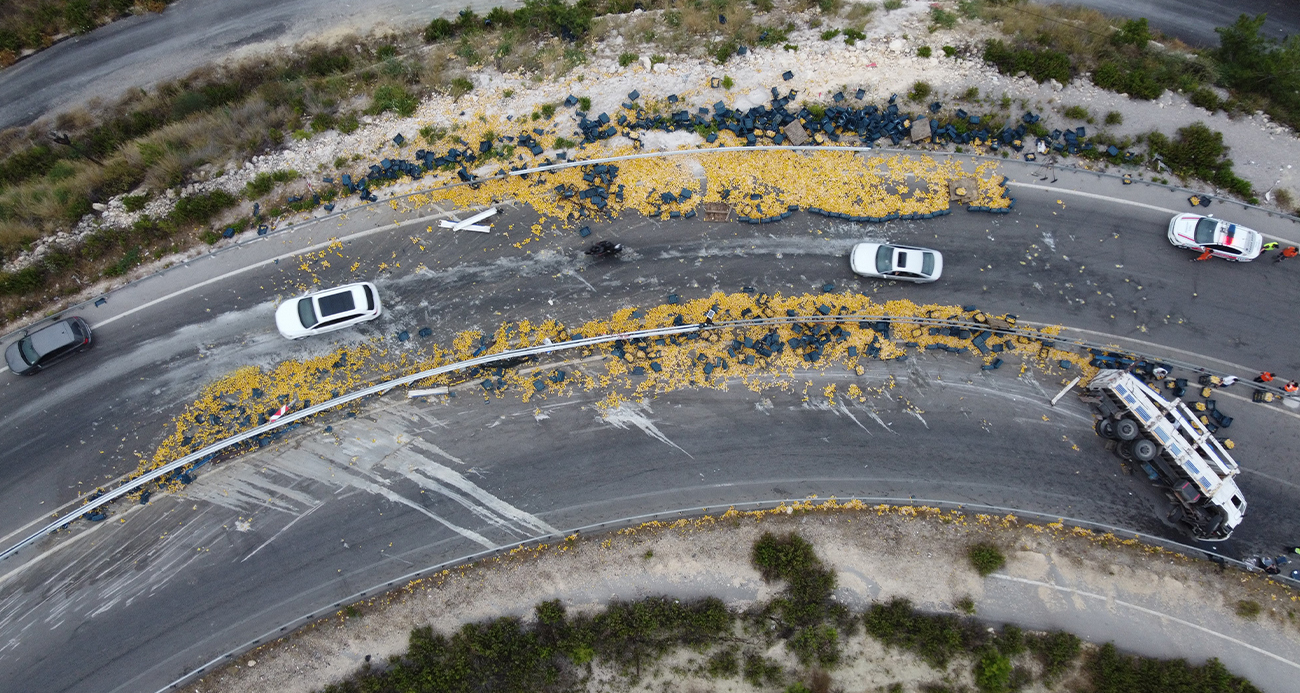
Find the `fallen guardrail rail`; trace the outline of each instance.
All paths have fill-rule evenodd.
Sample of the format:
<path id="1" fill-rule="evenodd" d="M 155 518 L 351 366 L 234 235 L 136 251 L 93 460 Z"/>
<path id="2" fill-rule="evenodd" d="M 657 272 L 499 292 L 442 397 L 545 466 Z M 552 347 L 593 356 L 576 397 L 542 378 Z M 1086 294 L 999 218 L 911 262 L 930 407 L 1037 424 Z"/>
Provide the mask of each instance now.
<path id="1" fill-rule="evenodd" d="M 1197 373 L 1210 374 L 1215 372 L 1196 365 L 1082 340 L 1061 338 L 1032 328 L 996 327 L 965 319 L 929 317 L 818 313 L 813 315 L 778 316 L 715 322 L 709 317 L 705 322 L 618 333 L 498 352 L 430 369 L 381 383 L 284 415 L 277 419 L 219 441 L 133 479 L 115 489 L 92 496 L 75 514 L 51 522 L 0 553 L 0 560 L 6 559 L 48 534 L 66 526 L 108 504 L 188 466 L 205 463 L 218 453 L 240 443 L 312 416 L 363 398 L 439 375 L 501 361 L 588 347 L 616 341 L 726 329 L 798 323 L 835 323 L 864 322 L 912 325 L 919 327 L 952 327 L 975 328 L 1003 335 L 1012 335 L 1055 345 L 1111 352 L 1122 352 L 1138 359 L 1151 359 Z"/>

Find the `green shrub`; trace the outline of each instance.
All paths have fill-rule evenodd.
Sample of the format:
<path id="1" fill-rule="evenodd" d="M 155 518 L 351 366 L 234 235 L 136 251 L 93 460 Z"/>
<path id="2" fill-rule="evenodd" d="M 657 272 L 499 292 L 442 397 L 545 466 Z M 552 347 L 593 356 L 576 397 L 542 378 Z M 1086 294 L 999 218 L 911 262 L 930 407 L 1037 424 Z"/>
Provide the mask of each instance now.
<path id="1" fill-rule="evenodd" d="M 1099 64 L 1092 77 L 1094 84 L 1104 89 L 1120 93 L 1125 93 L 1135 98 L 1150 100 L 1158 99 L 1164 90 L 1164 86 L 1152 76 L 1151 72 L 1144 64 L 1136 63 L 1131 65 L 1112 60 L 1108 60 Z"/>
<path id="2" fill-rule="evenodd" d="M 979 542 L 969 547 L 967 553 L 971 564 L 982 577 L 986 577 L 1004 566 L 1006 561 L 1005 557 L 997 546 L 988 542 Z"/>
<path id="3" fill-rule="evenodd" d="M 318 113 L 312 116 L 310 123 L 311 130 L 318 133 L 327 131 L 334 128 L 336 124 L 336 120 L 333 114 L 327 113 Z"/>
<path id="4" fill-rule="evenodd" d="M 420 101 L 403 86 L 399 84 L 387 83 L 377 87 L 372 97 L 371 105 L 366 112 L 372 115 L 377 115 L 391 110 L 402 117 L 409 117 L 414 114 Z"/>
<path id="5" fill-rule="evenodd" d="M 1176 130 L 1177 137 L 1173 141 L 1158 132 L 1151 132 L 1147 139 L 1152 153 L 1160 155 L 1175 175 L 1185 178 L 1196 178 L 1213 184 L 1248 199 L 1254 197 L 1253 188 L 1249 182 L 1236 176 L 1231 159 L 1226 158 L 1227 148 L 1223 143 L 1222 133 L 1209 129 L 1204 123 L 1198 122 Z"/>
<path id="6" fill-rule="evenodd" d="M 271 172 L 261 172 L 251 181 L 246 184 L 244 191 L 245 196 L 250 200 L 259 198 L 268 194 L 277 183 L 289 182 L 298 178 L 300 173 L 292 169 L 284 169 Z"/>
<path id="7" fill-rule="evenodd" d="M 122 197 L 122 203 L 127 212 L 137 212 L 143 209 L 150 198 L 146 193 L 139 195 L 129 195 Z"/>
<path id="8" fill-rule="evenodd" d="M 742 671 L 742 676 L 746 682 L 755 687 L 769 687 L 778 686 L 784 681 L 784 672 L 780 664 L 757 653 L 747 652 L 744 656 L 744 663 Z"/>
<path id="9" fill-rule="evenodd" d="M 958 17 L 954 14 L 939 7 L 932 7 L 930 11 L 930 17 L 933 25 L 947 29 L 951 29 L 955 27 Z"/>
<path id="10" fill-rule="evenodd" d="M 883 9 L 887 11 L 891 11 L 900 9 L 903 5 L 903 0 L 884 0 L 882 4 Z"/>
<path id="11" fill-rule="evenodd" d="M 639 55 L 631 52 L 622 52 L 619 57 L 618 60 L 620 67 L 626 68 L 629 65 L 639 60 Z"/>
<path id="12" fill-rule="evenodd" d="M 1191 93 L 1189 99 L 1192 104 L 1205 109 L 1213 113 L 1223 106 L 1217 94 L 1212 90 L 1206 87 L 1200 87 Z"/>
<path id="13" fill-rule="evenodd" d="M 913 84 L 907 98 L 913 102 L 922 102 L 928 98 L 932 92 L 932 88 L 926 81 L 918 81 Z"/>
<path id="14" fill-rule="evenodd" d="M 983 633 L 976 627 L 967 627 L 956 617 L 949 615 L 932 615 L 920 614 L 914 610 L 909 600 L 902 598 L 895 598 L 884 604 L 873 604 L 864 616 L 867 633 L 887 645 L 911 651 L 935 669 L 945 669 L 952 659 L 980 642 Z"/>
<path id="15" fill-rule="evenodd" d="M 820 35 L 821 40 L 825 41 L 829 41 L 836 37 L 840 35 L 841 31 L 840 29 L 833 29 L 829 30 L 823 31 Z"/>
<path id="16" fill-rule="evenodd" d="M 141 249 L 138 245 L 129 250 L 126 254 L 115 262 L 104 269 L 102 274 L 107 277 L 116 277 L 125 275 L 128 271 L 141 263 Z"/>
<path id="17" fill-rule="evenodd" d="M 1153 37 L 1149 29 L 1148 20 L 1143 18 L 1126 21 L 1120 30 L 1112 36 L 1112 41 L 1117 45 L 1132 45 L 1139 51 L 1144 51 Z"/>
<path id="18" fill-rule="evenodd" d="M 1014 75 L 1022 71 L 1040 83 L 1054 79 L 1063 84 L 1068 83 L 1072 75 L 1071 60 L 1067 54 L 1049 49 L 1013 49 L 1002 41 L 994 39 L 986 44 L 983 59 L 992 64 L 1003 74 Z"/>
<path id="19" fill-rule="evenodd" d="M 800 630 L 788 641 L 788 647 L 805 667 L 817 666 L 825 668 L 830 668 L 838 664 L 840 657 L 838 631 L 832 626 L 824 624 L 812 626 Z"/>
<path id="20" fill-rule="evenodd" d="M 740 666 L 736 651 L 733 647 L 714 652 L 708 659 L 704 669 L 711 678 L 734 678 L 740 673 Z"/>
<path id="21" fill-rule="evenodd" d="M 1085 662 L 1085 671 L 1090 675 L 1093 693 L 1162 693 L 1169 691 L 1192 693 L 1218 693 L 1226 690 L 1235 693 L 1260 693 L 1258 688 L 1245 679 L 1234 675 L 1215 657 L 1200 666 L 1192 665 L 1182 659 L 1160 660 L 1124 655 L 1118 652 L 1113 643 L 1107 643 L 1090 655 Z"/>
<path id="22" fill-rule="evenodd" d="M 945 56 L 950 58 L 955 57 L 957 53 L 957 49 L 953 46 L 949 45 L 942 46 L 942 50 Z"/>
<path id="23" fill-rule="evenodd" d="M 1081 640 L 1072 634 L 1058 631 L 1046 634 L 1031 636 L 1026 639 L 1027 648 L 1041 661 L 1044 681 L 1050 685 L 1058 680 L 1068 672 L 1071 663 L 1077 659 L 1081 650 Z"/>
<path id="24" fill-rule="evenodd" d="M 34 264 L 15 272 L 0 272 L 0 294 L 9 295 L 26 295 L 34 293 L 43 287 L 46 281 L 46 274 L 42 267 Z"/>
<path id="25" fill-rule="evenodd" d="M 931 47 L 927 46 L 923 46 L 917 49 L 917 53 L 918 57 L 924 58 L 928 58 L 932 56 L 932 51 Z"/>
<path id="26" fill-rule="evenodd" d="M 728 75 L 724 75 L 721 82 L 722 87 L 726 90 L 731 90 L 734 86 L 734 80 Z"/>
<path id="27" fill-rule="evenodd" d="M 1250 620 L 1256 619 L 1261 612 L 1261 607 L 1259 603 L 1252 600 L 1238 600 L 1234 607 L 1235 613 L 1240 617 Z"/>
<path id="28" fill-rule="evenodd" d="M 359 127 L 359 123 L 355 113 L 349 112 L 337 120 L 337 128 L 339 132 L 346 135 L 355 132 Z"/>
<path id="29" fill-rule="evenodd" d="M 579 97 L 578 102 L 579 109 L 585 112 L 590 112 L 592 105 L 591 98 L 584 96 L 583 97 Z"/>
<path id="30" fill-rule="evenodd" d="M 954 601 L 954 607 L 959 611 L 967 615 L 974 615 L 976 612 L 976 607 L 973 599 L 969 596 L 964 596 Z"/>
<path id="31" fill-rule="evenodd" d="M 855 45 L 857 41 L 866 39 L 866 35 L 861 30 L 854 28 L 846 28 L 843 33 L 845 44 L 851 46 Z"/>
<path id="32" fill-rule="evenodd" d="M 1085 121 L 1090 119 L 1091 115 L 1085 107 L 1077 105 L 1073 105 L 1063 109 L 1063 115 L 1068 118 Z"/>
<path id="33" fill-rule="evenodd" d="M 1266 99 L 1265 109 L 1278 119 L 1295 128 L 1300 128 L 1300 72 L 1293 67 L 1300 63 L 1300 39 L 1293 35 L 1282 41 L 1261 33 L 1266 16 L 1261 14 L 1252 18 L 1243 13 L 1233 25 L 1216 29 L 1220 37 L 1220 47 L 1211 54 L 1215 60 L 1223 85 L 1242 95 Z"/>
<path id="34" fill-rule="evenodd" d="M 208 193 L 189 196 L 178 199 L 169 217 L 174 222 L 178 224 L 204 224 L 222 211 L 236 204 L 238 200 L 232 195 L 222 190 L 216 190 Z"/>
<path id="35" fill-rule="evenodd" d="M 975 684 L 982 693 L 1006 693 L 1009 689 L 1012 670 L 1010 659 L 996 650 L 991 649 L 984 652 L 974 666 Z"/>
<path id="36" fill-rule="evenodd" d="M 1121 112 L 1117 111 L 1109 111 L 1104 118 L 1104 123 L 1107 125 L 1119 125 L 1123 123 L 1123 116 Z"/>

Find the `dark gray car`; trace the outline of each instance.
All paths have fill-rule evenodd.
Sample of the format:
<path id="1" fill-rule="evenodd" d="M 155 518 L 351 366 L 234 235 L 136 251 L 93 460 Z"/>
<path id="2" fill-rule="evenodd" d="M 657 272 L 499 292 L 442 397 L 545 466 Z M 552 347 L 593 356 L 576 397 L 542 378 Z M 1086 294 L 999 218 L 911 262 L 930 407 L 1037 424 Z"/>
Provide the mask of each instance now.
<path id="1" fill-rule="evenodd" d="M 5 359 L 10 370 L 19 375 L 31 375 L 73 354 L 89 349 L 94 341 L 90 327 L 81 317 L 72 316 L 23 335 L 20 339 L 10 344 L 5 351 Z"/>

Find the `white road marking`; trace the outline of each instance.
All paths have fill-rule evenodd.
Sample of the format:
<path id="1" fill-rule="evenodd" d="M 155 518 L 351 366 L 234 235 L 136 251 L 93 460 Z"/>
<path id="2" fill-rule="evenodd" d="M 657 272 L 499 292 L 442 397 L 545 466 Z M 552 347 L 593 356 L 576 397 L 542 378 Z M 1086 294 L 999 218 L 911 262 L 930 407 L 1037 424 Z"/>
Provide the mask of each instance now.
<path id="1" fill-rule="evenodd" d="M 638 428 L 648 435 L 679 450 L 692 459 L 696 458 L 665 436 L 645 414 L 654 412 L 643 402 L 620 403 L 619 407 L 606 413 L 603 420 L 616 427 L 625 430 L 631 425 Z"/>
<path id="2" fill-rule="evenodd" d="M 388 231 L 412 224 L 417 224 L 443 218 L 450 215 L 447 211 L 439 214 L 417 218 L 362 231 L 343 237 L 338 237 L 239 268 L 218 276 L 194 284 L 144 303 L 136 307 L 92 325 L 92 331 L 131 315 L 195 290 L 279 261 L 326 248 L 335 243 L 360 238 L 377 233 Z"/>
<path id="3" fill-rule="evenodd" d="M 262 549 L 271 543 L 300 520 L 306 517 L 322 506 L 323 502 L 318 503 L 299 515 L 289 522 L 266 541 L 260 545 L 242 559 L 241 563 L 246 561 Z"/>
<path id="4" fill-rule="evenodd" d="M 1104 595 L 1099 594 L 1039 581 L 997 574 L 992 574 L 991 578 L 1041 587 L 1045 587 L 1058 591 L 1070 593 L 1104 602 L 1110 602 L 1133 609 L 1140 612 L 1183 625 L 1266 656 L 1296 669 L 1300 669 L 1300 664 L 1233 637 L 1218 632 L 1197 624 L 1163 613 L 1118 599 L 1112 599 Z"/>

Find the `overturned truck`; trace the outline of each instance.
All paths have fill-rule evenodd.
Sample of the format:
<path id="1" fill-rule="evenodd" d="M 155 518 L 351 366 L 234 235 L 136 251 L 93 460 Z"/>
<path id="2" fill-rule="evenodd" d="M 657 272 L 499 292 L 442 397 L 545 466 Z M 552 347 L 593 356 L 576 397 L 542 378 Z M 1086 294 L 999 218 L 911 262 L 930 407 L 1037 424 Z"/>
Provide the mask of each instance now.
<path id="1" fill-rule="evenodd" d="M 1203 541 L 1221 541 L 1228 538 L 1244 517 L 1246 503 L 1235 481 L 1239 467 L 1226 448 L 1184 403 L 1177 399 L 1169 401 L 1128 372 L 1120 370 L 1102 370 L 1087 385 L 1081 399 L 1094 406 L 1101 417 L 1096 424 L 1097 434 L 1116 442 L 1115 451 L 1122 458 L 1139 467 L 1170 501 L 1169 520 L 1196 539 Z"/>

